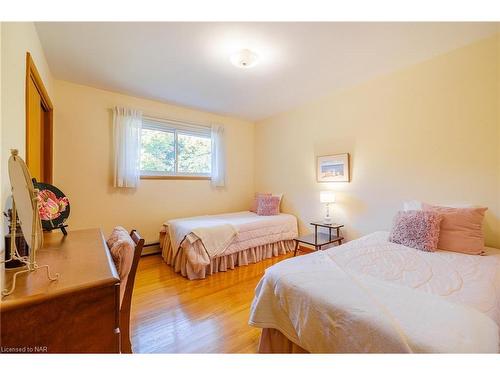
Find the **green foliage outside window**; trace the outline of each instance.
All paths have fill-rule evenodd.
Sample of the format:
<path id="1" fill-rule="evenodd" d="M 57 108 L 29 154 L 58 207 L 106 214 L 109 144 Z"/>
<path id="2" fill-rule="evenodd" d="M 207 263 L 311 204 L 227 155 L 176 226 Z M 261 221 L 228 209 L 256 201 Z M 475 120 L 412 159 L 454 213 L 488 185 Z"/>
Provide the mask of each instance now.
<path id="1" fill-rule="evenodd" d="M 146 129 L 142 129 L 141 145 L 141 170 L 144 171 L 163 172 L 162 171 L 171 173 L 175 171 L 175 137 L 173 132 L 168 132 Z"/>
<path id="2" fill-rule="evenodd" d="M 211 167 L 211 140 L 208 138 L 199 137 L 188 135 L 178 134 L 178 173 L 210 173 Z"/>
<path id="3" fill-rule="evenodd" d="M 178 133 L 177 158 L 177 171 L 175 167 L 175 133 L 166 131 L 147 129 L 143 129 L 141 140 L 141 171 L 170 174 L 176 173 L 183 174 L 209 174 L 211 169 L 211 142 L 210 138 L 197 136 L 188 134 Z"/>

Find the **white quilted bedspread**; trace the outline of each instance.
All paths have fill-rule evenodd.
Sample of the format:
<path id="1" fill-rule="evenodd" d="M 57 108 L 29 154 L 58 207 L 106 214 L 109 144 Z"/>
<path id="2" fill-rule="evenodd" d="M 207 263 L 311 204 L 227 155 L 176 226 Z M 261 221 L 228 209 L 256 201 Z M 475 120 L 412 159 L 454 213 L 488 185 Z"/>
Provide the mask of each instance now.
<path id="1" fill-rule="evenodd" d="M 477 256 L 441 251 L 429 253 L 388 242 L 388 232 L 377 232 L 337 247 L 284 261 L 268 269 L 258 286 L 251 311 L 250 324 L 262 328 L 276 328 L 297 344 L 311 352 L 499 352 L 500 302 L 500 250 L 487 249 L 487 256 Z"/>

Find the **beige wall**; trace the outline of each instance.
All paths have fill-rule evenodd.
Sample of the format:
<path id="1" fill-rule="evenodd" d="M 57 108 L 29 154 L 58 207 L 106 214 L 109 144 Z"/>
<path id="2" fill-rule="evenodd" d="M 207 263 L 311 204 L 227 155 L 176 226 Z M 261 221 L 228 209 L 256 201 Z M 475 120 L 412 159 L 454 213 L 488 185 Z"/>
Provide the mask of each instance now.
<path id="1" fill-rule="evenodd" d="M 393 216 L 405 200 L 417 199 L 433 203 L 469 203 L 489 206 L 485 227 L 487 244 L 500 246 L 500 171 L 498 165 L 500 159 L 498 78 L 498 39 L 494 37 L 448 53 L 417 65 L 328 96 L 303 106 L 260 122 L 256 126 L 256 187 L 258 191 L 284 192 L 283 209 L 299 216 L 302 231 L 309 231 L 309 221 L 323 217 L 324 208 L 319 202 L 319 191 L 329 189 L 336 191 L 338 203 L 334 207 L 334 219 L 345 224 L 347 237 L 352 238 L 374 231 L 390 229 Z M 315 180 L 315 156 L 335 153 L 350 152 L 352 159 L 352 183 L 320 184 Z"/>
<path id="2" fill-rule="evenodd" d="M 3 151 L 2 153 L 3 148 L 2 139 L 2 84 L 2 22 L 0 22 L 0 178 L 5 177 L 2 175 L 3 167 L 2 159 Z M 0 254 L 2 254 L 5 249 L 4 241 L 1 241 L 4 237 L 5 228 L 4 228 L 3 221 L 1 225 L 0 223 Z M 2 190 L 3 188 L 3 183 L 0 183 L 0 200 L 3 196 Z M 0 271 L 4 270 L 0 266 Z M 3 208 L 3 207 L 0 203 L 0 207 Z M 3 284 L 3 279 L 2 281 L 0 284 Z M 2 259 L 1 255 L 0 258 Z"/>
<path id="3" fill-rule="evenodd" d="M 500 32 L 497 38 L 497 72 L 496 70 L 497 76 L 497 99 L 498 97 L 497 106 L 497 126 L 498 148 L 500 148 Z M 498 201 L 500 206 L 500 149 L 498 152 L 498 160 L 497 164 L 498 172 L 498 191 L 497 189 L 498 197 Z M 500 30 L 500 24 L 499 26 L 499 32 Z"/>
<path id="4" fill-rule="evenodd" d="M 334 213 L 337 220 L 345 222 L 347 235 L 351 238 L 376 230 L 389 228 L 393 214 L 405 199 L 419 199 L 439 203 L 469 202 L 489 206 L 486 229 L 488 243 L 500 246 L 500 38 L 490 38 L 415 66 L 340 92 L 258 123 L 255 130 L 251 123 L 199 111 L 53 80 L 33 23 L 2 23 L 0 30 L 1 203 L 3 208 L 10 192 L 6 166 L 10 148 L 17 147 L 23 156 L 25 152 L 25 53 L 30 51 L 55 106 L 55 140 L 54 181 L 71 199 L 72 211 L 69 223 L 73 229 L 100 226 L 109 231 L 114 224 L 138 227 L 149 241 L 155 241 L 160 223 L 172 217 L 246 209 L 254 190 L 254 163 L 256 189 L 285 193 L 284 210 L 298 215 L 302 230 L 308 230 L 308 221 L 322 216 L 324 208 L 319 202 L 319 190 L 335 189 L 338 199 Z M 111 117 L 108 109 L 115 105 L 125 105 L 143 109 L 147 114 L 203 122 L 219 122 L 226 125 L 228 137 L 228 188 L 223 191 L 214 191 L 207 181 L 143 181 L 139 189 L 126 192 L 111 188 Z M 315 155 L 350 152 L 352 157 L 352 182 L 348 184 L 318 184 L 315 180 Z"/>
<path id="5" fill-rule="evenodd" d="M 138 98 L 61 81 L 54 81 L 55 96 L 54 183 L 70 198 L 71 210 L 69 224 L 72 229 L 101 226 L 107 233 L 116 225 L 139 229 L 148 242 L 157 241 L 161 223 L 171 218 L 248 209 L 254 190 L 254 125 L 248 122 L 150 100 Z M 207 124 L 215 122 L 225 125 L 228 158 L 227 187 L 221 191 L 213 189 L 208 180 L 142 180 L 139 188 L 135 190 L 113 188 L 111 183 L 112 173 L 112 123 L 110 108 L 116 105 L 132 107 L 143 110 L 145 114 L 156 117 L 193 121 Z"/>
<path id="6" fill-rule="evenodd" d="M 18 148 L 21 156 L 25 157 L 25 87 L 26 65 L 26 52 L 30 52 L 48 92 L 52 98 L 52 77 L 43 52 L 34 24 L 29 22 L 17 23 L 3 22 L 1 34 L 1 125 L 1 155 L 0 159 L 1 169 L 1 202 L 0 206 L 3 212 L 10 193 L 10 185 L 6 168 L 11 148 Z M 1 242 L 3 247 L 3 238 Z"/>

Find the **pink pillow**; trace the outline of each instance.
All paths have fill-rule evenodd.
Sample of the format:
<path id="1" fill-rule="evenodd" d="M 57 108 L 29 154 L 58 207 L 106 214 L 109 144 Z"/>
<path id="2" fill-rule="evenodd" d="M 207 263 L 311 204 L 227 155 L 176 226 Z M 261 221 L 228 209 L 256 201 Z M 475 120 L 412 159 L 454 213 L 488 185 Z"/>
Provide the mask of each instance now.
<path id="1" fill-rule="evenodd" d="M 440 232 L 438 246 L 439 249 L 474 255 L 479 255 L 483 253 L 484 249 L 484 237 L 482 229 L 482 224 L 487 208 L 483 207 L 461 208 L 457 208 L 438 206 L 434 206 L 423 203 L 423 210 L 440 213 L 443 217 L 440 228 Z"/>
<path id="2" fill-rule="evenodd" d="M 250 211 L 256 213 L 257 213 L 258 199 L 259 197 L 264 196 L 270 196 L 273 194 L 269 193 L 256 193 L 254 199 L 250 208 Z"/>
<path id="3" fill-rule="evenodd" d="M 261 216 L 271 216 L 279 214 L 279 209 L 280 197 L 276 196 L 262 196 L 258 198 L 257 210 L 257 214 Z"/>
<path id="4" fill-rule="evenodd" d="M 110 250 L 111 255 L 118 272 L 120 279 L 120 304 L 123 298 L 130 270 L 132 265 L 135 249 L 135 245 L 127 230 L 119 226 L 113 229 L 112 233 L 106 242 Z"/>
<path id="5" fill-rule="evenodd" d="M 439 238 L 439 233 L 442 216 L 438 213 L 430 211 L 400 211 L 395 217 L 393 227 L 389 237 L 389 241 L 416 249 L 432 252 L 436 250 Z"/>

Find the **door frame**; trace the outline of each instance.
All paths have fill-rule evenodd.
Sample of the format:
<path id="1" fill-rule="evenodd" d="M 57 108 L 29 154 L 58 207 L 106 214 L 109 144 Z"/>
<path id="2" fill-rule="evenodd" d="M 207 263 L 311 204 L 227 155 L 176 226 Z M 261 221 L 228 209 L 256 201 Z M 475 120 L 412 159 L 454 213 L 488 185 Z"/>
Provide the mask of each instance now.
<path id="1" fill-rule="evenodd" d="M 26 71 L 25 94 L 26 131 L 26 163 L 29 168 L 29 156 L 28 156 L 30 120 L 29 117 L 29 106 L 28 106 L 30 94 L 30 80 L 33 82 L 41 98 L 44 116 L 43 125 L 41 131 L 43 142 L 42 148 L 43 152 L 43 182 L 51 184 L 53 175 L 53 105 L 33 60 L 30 53 L 26 52 Z"/>

